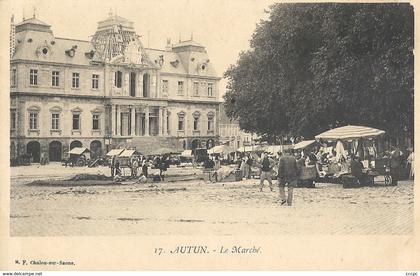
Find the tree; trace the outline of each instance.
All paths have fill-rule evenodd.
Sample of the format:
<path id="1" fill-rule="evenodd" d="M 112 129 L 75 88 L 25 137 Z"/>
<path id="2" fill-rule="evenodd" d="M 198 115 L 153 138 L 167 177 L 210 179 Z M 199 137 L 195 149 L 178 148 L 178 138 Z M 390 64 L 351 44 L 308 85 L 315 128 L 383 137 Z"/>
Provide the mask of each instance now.
<path id="1" fill-rule="evenodd" d="M 300 3 L 298 4 L 276 4 L 270 7 L 268 19 L 259 23 L 251 39 L 251 48 L 239 56 L 238 62 L 225 72 L 225 76 L 228 80 L 228 90 L 224 97 L 227 115 L 231 118 L 238 119 L 242 129 L 272 138 L 284 134 L 311 137 L 330 128 L 347 124 L 364 125 L 384 129 L 393 136 L 412 135 L 414 131 L 414 59 L 413 55 L 414 39 L 414 14 L 412 6 L 408 4 L 355 4 L 321 3 L 314 4 Z"/>

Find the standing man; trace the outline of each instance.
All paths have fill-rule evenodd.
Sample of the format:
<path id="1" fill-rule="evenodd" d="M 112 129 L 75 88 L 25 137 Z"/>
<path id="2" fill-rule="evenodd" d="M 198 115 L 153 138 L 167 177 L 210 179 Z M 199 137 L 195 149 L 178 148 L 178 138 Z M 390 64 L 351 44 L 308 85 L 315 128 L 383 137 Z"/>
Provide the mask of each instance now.
<path id="1" fill-rule="evenodd" d="M 251 156 L 252 155 L 248 155 L 248 157 L 246 161 L 247 169 L 247 175 L 245 177 L 246 179 L 250 179 L 251 177 L 251 169 L 253 164 L 253 160 Z"/>
<path id="2" fill-rule="evenodd" d="M 264 182 L 266 179 L 269 183 L 270 190 L 273 191 L 272 183 L 272 179 L 271 172 L 273 165 L 270 161 L 268 157 L 264 152 L 262 155 L 261 169 L 260 180 L 260 192 L 262 192 L 263 184 L 264 186 Z"/>
<path id="3" fill-rule="evenodd" d="M 400 151 L 398 147 L 393 147 L 391 148 L 392 150 L 390 156 L 390 170 L 392 181 L 392 185 L 397 187 L 399 178 L 401 161 L 402 152 Z"/>
<path id="4" fill-rule="evenodd" d="M 115 165 L 116 159 L 116 155 L 113 155 L 111 161 L 111 176 L 114 177 L 115 171 Z"/>
<path id="5" fill-rule="evenodd" d="M 284 205 L 286 203 L 290 206 L 292 205 L 293 195 L 293 188 L 297 186 L 298 172 L 298 166 L 295 158 L 291 154 L 291 149 L 286 149 L 284 155 L 280 158 L 279 163 L 278 178 L 280 198 L 281 200 L 281 205 Z M 285 187 L 287 183 L 288 189 L 288 196 L 286 201 L 285 191 Z"/>

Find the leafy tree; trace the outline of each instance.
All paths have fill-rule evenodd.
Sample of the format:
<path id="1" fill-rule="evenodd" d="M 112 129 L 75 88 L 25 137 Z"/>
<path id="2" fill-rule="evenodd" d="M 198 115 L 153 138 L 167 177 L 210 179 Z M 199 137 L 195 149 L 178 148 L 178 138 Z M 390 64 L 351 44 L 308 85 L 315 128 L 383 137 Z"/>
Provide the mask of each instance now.
<path id="1" fill-rule="evenodd" d="M 231 66 L 225 73 L 228 80 L 228 90 L 225 96 L 225 107 L 228 116 L 239 120 L 240 126 L 246 131 L 255 132 L 272 140 L 281 135 L 288 134 L 299 136 L 311 137 L 332 127 L 350 124 L 371 126 L 383 129 L 394 136 L 413 135 L 414 129 L 414 59 L 412 50 L 414 45 L 414 15 L 412 6 L 408 4 L 356 4 L 322 3 L 312 4 L 300 3 L 298 4 L 276 4 L 270 7 L 268 20 L 259 22 L 251 40 L 251 49 L 240 54 L 237 64 Z"/>

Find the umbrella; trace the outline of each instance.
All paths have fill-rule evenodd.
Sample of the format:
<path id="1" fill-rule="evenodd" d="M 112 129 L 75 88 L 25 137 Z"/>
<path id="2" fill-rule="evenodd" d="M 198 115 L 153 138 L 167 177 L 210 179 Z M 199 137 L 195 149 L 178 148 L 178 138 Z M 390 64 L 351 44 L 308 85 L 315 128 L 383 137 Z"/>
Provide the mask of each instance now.
<path id="1" fill-rule="evenodd" d="M 208 154 L 227 154 L 231 153 L 236 151 L 228 146 L 224 145 L 218 145 L 220 146 L 216 146 L 208 150 Z"/>
<path id="2" fill-rule="evenodd" d="M 370 138 L 378 136 L 385 134 L 385 131 L 369 127 L 359 126 L 348 125 L 348 126 L 339 127 L 334 129 L 329 130 L 314 137 L 318 140 L 320 139 L 331 140 L 339 140 L 365 138 Z"/>

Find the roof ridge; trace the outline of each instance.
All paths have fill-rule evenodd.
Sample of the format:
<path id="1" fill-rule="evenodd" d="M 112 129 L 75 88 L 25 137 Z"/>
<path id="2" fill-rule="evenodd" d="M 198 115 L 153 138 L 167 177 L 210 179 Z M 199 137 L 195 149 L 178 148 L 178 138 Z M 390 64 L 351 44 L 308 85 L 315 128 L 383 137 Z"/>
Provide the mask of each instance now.
<path id="1" fill-rule="evenodd" d="M 91 41 L 87 40 L 76 39 L 70 38 L 59 37 L 55 37 L 55 39 L 70 40 L 74 41 L 85 42 L 92 43 Z"/>

